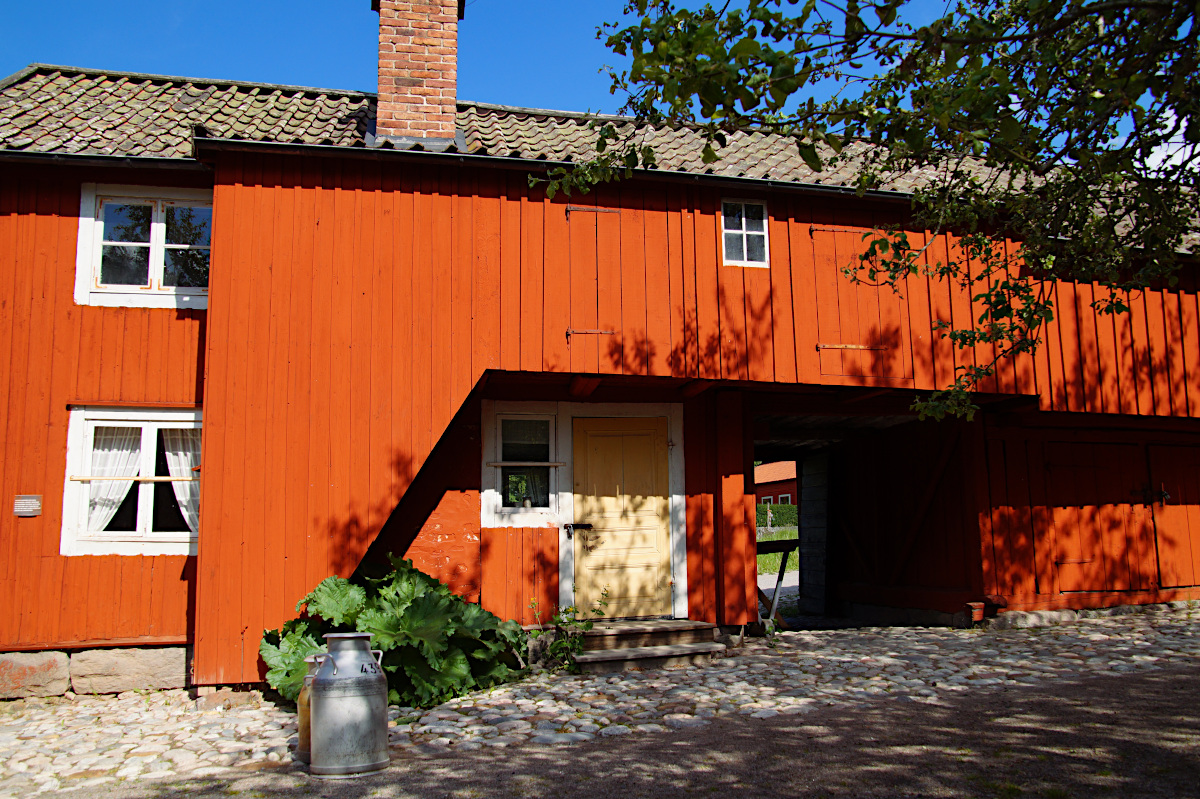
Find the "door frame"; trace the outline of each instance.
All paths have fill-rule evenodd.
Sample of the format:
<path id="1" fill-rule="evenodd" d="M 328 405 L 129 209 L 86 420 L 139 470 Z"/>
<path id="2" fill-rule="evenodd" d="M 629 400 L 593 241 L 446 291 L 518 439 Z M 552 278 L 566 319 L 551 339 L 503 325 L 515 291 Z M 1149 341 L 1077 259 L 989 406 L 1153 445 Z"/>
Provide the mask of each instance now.
<path id="1" fill-rule="evenodd" d="M 688 618 L 687 583 L 686 512 L 684 473 L 683 405 L 679 403 L 598 403 L 483 400 L 482 404 L 481 527 L 533 526 L 524 514 L 517 516 L 499 514 L 499 469 L 487 466 L 496 445 L 497 417 L 510 414 L 554 415 L 555 453 L 562 466 L 556 467 L 554 507 L 548 512 L 537 512 L 540 525 L 556 525 L 559 530 L 559 605 L 566 606 L 575 605 L 575 565 L 573 541 L 567 539 L 563 524 L 574 522 L 573 440 L 574 420 L 580 418 L 666 417 L 668 431 L 668 470 L 669 532 L 672 585 L 672 617 Z"/>

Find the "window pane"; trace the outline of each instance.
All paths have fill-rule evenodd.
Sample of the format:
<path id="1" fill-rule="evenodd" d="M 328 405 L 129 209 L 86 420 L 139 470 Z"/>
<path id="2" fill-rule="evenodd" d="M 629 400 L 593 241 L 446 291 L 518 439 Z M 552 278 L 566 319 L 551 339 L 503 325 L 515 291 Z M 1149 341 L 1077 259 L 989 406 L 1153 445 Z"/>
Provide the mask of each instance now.
<path id="1" fill-rule="evenodd" d="M 746 234 L 747 256 L 746 261 L 765 263 L 766 259 L 766 241 L 764 235 Z"/>
<path id="2" fill-rule="evenodd" d="M 743 230 L 742 213 L 742 205 L 739 203 L 724 203 L 723 209 L 724 219 L 724 228 L 727 230 Z"/>
<path id="3" fill-rule="evenodd" d="M 725 233 L 725 261 L 740 261 L 745 260 L 743 248 L 743 236 L 739 233 Z"/>
<path id="4" fill-rule="evenodd" d="M 750 231 L 764 231 L 764 208 L 762 205 L 750 204 L 746 204 L 745 209 L 746 229 Z"/>
<path id="5" fill-rule="evenodd" d="M 91 453 L 87 477 L 136 477 L 140 471 L 140 452 L 142 431 L 140 427 L 120 427 L 98 426 L 93 431 Z M 131 480 L 94 480 L 88 483 L 89 489 L 88 529 L 93 532 L 102 531 L 132 531 L 136 529 L 137 515 L 137 484 Z"/>
<path id="6" fill-rule="evenodd" d="M 166 208 L 166 243 L 208 247 L 210 243 L 212 208 L 177 206 L 172 205 Z"/>
<path id="7" fill-rule="evenodd" d="M 545 462 L 550 460 L 550 421 L 545 419 L 526 420 L 520 419 L 502 419 L 501 424 L 502 445 L 501 460 L 508 461 L 534 461 Z"/>
<path id="8" fill-rule="evenodd" d="M 175 483 L 168 482 L 153 483 L 152 531 L 162 533 L 191 533 L 179 505 Z M 155 476 L 172 476 L 168 467 L 166 448 L 163 439 L 163 430 L 156 435 Z"/>
<path id="9" fill-rule="evenodd" d="M 142 246 L 126 246 L 104 245 L 102 253 L 100 283 L 111 285 L 148 285 L 149 248 Z"/>
<path id="10" fill-rule="evenodd" d="M 149 243 L 152 211 L 152 206 L 148 204 L 133 204 L 105 203 L 102 210 L 104 233 L 104 241 Z"/>
<path id="11" fill-rule="evenodd" d="M 139 489 L 136 483 L 127 489 L 117 509 L 112 516 L 110 521 L 103 528 L 102 532 L 119 533 L 131 533 L 137 530 L 138 497 Z M 93 515 L 92 520 L 96 520 Z"/>
<path id="12" fill-rule="evenodd" d="M 549 479 L 550 467 L 542 467 L 502 467 L 502 483 L 503 507 L 522 507 L 549 508 Z"/>
<path id="13" fill-rule="evenodd" d="M 207 287 L 208 283 L 210 250 L 206 249 L 166 249 L 165 254 L 164 285 L 178 287 Z"/>

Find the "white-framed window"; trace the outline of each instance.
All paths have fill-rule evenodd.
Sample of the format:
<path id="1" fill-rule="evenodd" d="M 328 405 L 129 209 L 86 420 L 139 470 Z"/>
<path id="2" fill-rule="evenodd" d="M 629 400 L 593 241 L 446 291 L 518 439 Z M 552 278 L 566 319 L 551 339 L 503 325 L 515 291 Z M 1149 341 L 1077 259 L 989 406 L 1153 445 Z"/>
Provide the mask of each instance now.
<path id="1" fill-rule="evenodd" d="M 789 494 L 780 494 L 778 497 L 778 505 L 792 505 L 791 495 Z"/>
<path id="2" fill-rule="evenodd" d="M 555 472 L 559 464 L 555 458 L 555 417 L 548 415 L 498 415 L 496 427 L 496 459 L 492 464 L 498 471 L 498 487 L 500 498 L 499 512 L 511 514 L 532 510 L 554 511 L 556 495 Z"/>
<path id="3" fill-rule="evenodd" d="M 67 457 L 60 553 L 64 555 L 195 555 L 199 515 L 201 411 L 186 409 L 167 409 L 75 407 L 69 413 Z"/>
<path id="4" fill-rule="evenodd" d="M 78 304 L 114 307 L 181 308 L 202 309 L 207 308 L 212 220 L 212 190 L 109 185 L 84 183 L 82 187 L 77 250 L 75 300 Z"/>
<path id="5" fill-rule="evenodd" d="M 770 496 L 765 496 L 761 499 L 759 504 L 768 505 L 773 505 L 773 498 Z"/>
<path id="6" fill-rule="evenodd" d="M 767 208 L 764 202 L 727 199 L 722 201 L 722 229 L 723 263 L 727 265 L 765 268 L 769 267 L 769 244 L 767 230 Z"/>

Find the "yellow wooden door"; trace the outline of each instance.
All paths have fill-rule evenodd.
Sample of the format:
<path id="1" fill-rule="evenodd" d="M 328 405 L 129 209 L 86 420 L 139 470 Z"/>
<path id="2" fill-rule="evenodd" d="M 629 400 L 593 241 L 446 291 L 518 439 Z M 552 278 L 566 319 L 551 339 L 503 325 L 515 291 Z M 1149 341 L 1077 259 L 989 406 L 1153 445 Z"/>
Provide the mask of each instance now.
<path id="1" fill-rule="evenodd" d="M 670 616 L 671 612 L 667 422 L 666 418 L 578 418 L 574 420 L 574 522 L 593 525 L 591 530 L 577 530 L 574 541 L 576 604 L 586 612 L 608 590 L 607 618 Z"/>

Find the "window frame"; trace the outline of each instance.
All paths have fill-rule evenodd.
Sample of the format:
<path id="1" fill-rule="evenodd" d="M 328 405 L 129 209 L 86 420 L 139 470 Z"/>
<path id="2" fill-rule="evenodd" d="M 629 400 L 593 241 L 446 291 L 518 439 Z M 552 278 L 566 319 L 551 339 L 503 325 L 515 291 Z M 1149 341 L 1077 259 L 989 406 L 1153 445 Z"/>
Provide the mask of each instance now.
<path id="1" fill-rule="evenodd" d="M 492 457 L 484 464 L 493 476 L 491 486 L 497 493 L 497 503 L 491 510 L 503 526 L 540 526 L 548 516 L 557 517 L 559 508 L 558 491 L 558 474 L 562 463 L 558 460 L 557 445 L 557 413 L 539 413 L 499 412 L 494 415 L 494 445 L 491 453 Z M 544 462 L 521 462 L 530 465 L 549 466 L 548 491 L 549 507 L 508 507 L 503 504 L 504 487 L 502 483 L 503 468 L 507 462 L 503 460 L 503 421 L 510 419 L 529 421 L 543 420 L 549 423 L 549 460 Z"/>
<path id="2" fill-rule="evenodd" d="M 79 305 L 109 307 L 168 308 L 202 310 L 208 307 L 209 287 L 169 287 L 161 285 L 165 268 L 165 251 L 172 248 L 165 242 L 165 207 L 171 204 L 213 208 L 213 193 L 211 189 L 202 189 L 83 183 L 81 191 L 74 300 Z M 150 286 L 101 285 L 99 281 L 104 236 L 101 212 L 104 201 L 125 201 L 131 204 L 150 203 L 155 204 L 150 235 Z M 211 275 L 212 245 L 210 236 L 209 253 Z"/>
<path id="3" fill-rule="evenodd" d="M 769 207 L 765 200 L 731 197 L 721 198 L 719 213 L 718 230 L 723 265 L 747 268 L 770 268 L 770 224 Z M 732 231 L 726 231 L 724 224 L 724 206 L 728 204 L 739 204 L 743 206 L 743 220 L 745 219 L 745 206 L 752 205 L 762 206 L 763 212 L 764 261 L 757 261 L 732 259 L 727 257 L 725 249 L 725 234 Z M 755 232 L 746 230 L 744 226 L 740 232 L 743 239 L 743 252 L 747 251 L 745 247 L 746 234 Z"/>
<path id="4" fill-rule="evenodd" d="M 133 408 L 74 406 L 69 409 L 66 467 L 64 485 L 60 554 L 64 556 L 99 555 L 146 556 L 167 555 L 197 555 L 198 534 L 192 533 L 154 533 L 149 529 L 127 532 L 95 534 L 87 530 L 87 517 L 90 493 L 87 482 L 70 478 L 85 475 L 90 471 L 93 432 L 96 426 L 136 426 L 142 429 L 142 469 L 150 461 L 152 470 L 156 451 L 145 446 L 147 438 L 156 443 L 158 430 L 164 427 L 203 429 L 201 408 Z M 154 482 L 139 482 L 138 527 L 151 525 Z"/>
<path id="5" fill-rule="evenodd" d="M 791 494 L 778 494 L 778 500 L 776 504 L 781 505 L 786 505 L 790 506 L 793 504 L 791 500 Z"/>

